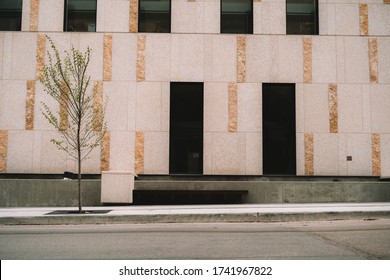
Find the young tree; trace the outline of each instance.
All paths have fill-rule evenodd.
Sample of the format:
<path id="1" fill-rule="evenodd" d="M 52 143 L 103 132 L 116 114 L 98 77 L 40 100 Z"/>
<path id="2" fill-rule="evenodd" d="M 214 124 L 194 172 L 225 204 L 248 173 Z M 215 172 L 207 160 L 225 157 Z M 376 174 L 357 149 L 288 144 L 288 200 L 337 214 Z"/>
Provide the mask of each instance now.
<path id="1" fill-rule="evenodd" d="M 72 47 L 70 51 L 65 51 L 65 56 L 62 60 L 57 48 L 49 36 L 47 38 L 50 43 L 53 54 L 47 51 L 48 62 L 44 67 L 43 73 L 39 79 L 43 85 L 45 92 L 57 102 L 59 106 L 54 110 L 48 106 L 45 102 L 42 102 L 42 113 L 48 121 L 59 133 L 58 139 L 51 139 L 51 142 L 56 145 L 58 149 L 66 152 L 71 158 L 77 162 L 78 170 L 78 211 L 82 214 L 81 187 L 81 180 L 82 162 L 87 159 L 92 150 L 100 145 L 101 140 L 106 130 L 106 125 L 104 118 L 105 106 L 103 107 L 101 102 L 94 102 L 94 98 L 98 98 L 95 94 L 97 90 L 95 85 L 92 90 L 89 89 L 90 83 L 90 76 L 87 75 L 87 68 L 89 64 L 92 50 L 88 47 L 84 53 Z"/>

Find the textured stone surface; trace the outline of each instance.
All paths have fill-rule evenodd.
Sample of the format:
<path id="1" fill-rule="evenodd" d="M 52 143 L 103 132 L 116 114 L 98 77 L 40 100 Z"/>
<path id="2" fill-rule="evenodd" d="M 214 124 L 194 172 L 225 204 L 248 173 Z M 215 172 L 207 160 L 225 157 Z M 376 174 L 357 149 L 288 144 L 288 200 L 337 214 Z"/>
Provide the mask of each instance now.
<path id="1" fill-rule="evenodd" d="M 390 133 L 390 85 L 378 84 L 372 84 L 370 87 L 371 98 L 370 102 L 371 108 L 371 131 L 374 133 Z"/>
<path id="2" fill-rule="evenodd" d="M 136 132 L 135 147 L 135 174 L 143 174 L 144 172 L 144 152 L 145 136 L 144 132 L 138 131 Z"/>
<path id="3" fill-rule="evenodd" d="M 313 146 L 314 148 L 314 175 L 318 176 L 335 176 L 339 175 L 339 135 L 330 133 L 315 133 L 314 136 Z"/>
<path id="4" fill-rule="evenodd" d="M 8 132 L 6 131 L 1 131 L 0 129 L 0 172 L 7 172 L 7 162 L 8 144 Z"/>
<path id="5" fill-rule="evenodd" d="M 34 32 L 38 31 L 38 27 L 39 11 L 39 0 L 30 0 L 30 17 L 29 30 L 33 32 Z"/>
<path id="6" fill-rule="evenodd" d="M 144 168 L 143 173 L 150 174 L 169 174 L 169 132 L 145 132 L 144 141 Z"/>
<path id="7" fill-rule="evenodd" d="M 345 83 L 369 83 L 369 61 L 368 40 L 366 37 L 350 36 L 344 36 L 344 43 L 345 51 L 344 49 L 345 67 Z"/>
<path id="8" fill-rule="evenodd" d="M 109 171 L 110 169 L 110 132 L 106 131 L 106 132 L 103 137 L 101 143 L 101 171 Z"/>
<path id="9" fill-rule="evenodd" d="M 35 90 L 36 84 L 35 80 L 28 80 L 27 82 L 27 86 L 26 105 L 26 114 L 25 119 L 26 117 L 26 122 L 25 129 L 28 130 L 33 130 L 34 128 L 34 117 L 35 97 Z"/>
<path id="10" fill-rule="evenodd" d="M 136 77 L 138 82 L 141 82 L 145 80 L 145 59 L 146 39 L 146 35 L 138 35 L 137 38 L 137 58 L 136 73 Z"/>
<path id="11" fill-rule="evenodd" d="M 362 92 L 361 85 L 349 84 L 340 84 L 337 89 L 338 91 L 338 99 L 339 121 L 339 133 L 363 133 L 363 121 L 364 123 L 363 114 L 363 97 Z M 371 116 L 365 116 L 369 118 Z M 366 131 L 370 133 L 370 130 Z"/>
<path id="12" fill-rule="evenodd" d="M 305 152 L 305 175 L 311 176 L 314 175 L 314 148 L 313 133 L 306 133 L 304 134 Z"/>
<path id="13" fill-rule="evenodd" d="M 8 149 L 7 169 L 12 170 L 16 173 L 32 173 L 33 157 L 33 145 L 34 141 L 33 136 L 35 132 L 31 131 L 23 131 L 17 130 L 13 131 L 9 130 L 8 133 Z"/>
<path id="14" fill-rule="evenodd" d="M 44 34 L 39 34 L 37 38 L 37 46 L 36 65 L 36 78 L 39 79 L 39 78 L 43 73 L 44 66 L 45 62 L 46 48 L 46 35 Z"/>
<path id="15" fill-rule="evenodd" d="M 242 83 L 246 81 L 246 37 L 244 36 L 238 36 L 237 39 L 237 82 Z"/>
<path id="16" fill-rule="evenodd" d="M 255 132 L 260 133 L 262 130 L 262 83 L 242 83 L 238 85 L 237 90 L 238 100 L 237 98 L 238 106 L 238 132 L 248 132 L 253 133 Z"/>
<path id="17" fill-rule="evenodd" d="M 110 155 L 111 160 L 110 161 L 110 170 L 115 171 L 123 171 L 134 172 L 134 162 L 135 158 L 134 154 L 135 142 L 135 133 L 132 131 L 110 131 L 110 140 L 111 144 Z"/>
<path id="18" fill-rule="evenodd" d="M 228 103 L 229 103 L 228 111 L 229 117 L 229 121 L 228 128 L 229 132 L 237 132 L 238 124 L 238 112 L 237 93 L 237 84 L 235 83 L 229 83 L 228 85 L 229 99 Z"/>
<path id="19" fill-rule="evenodd" d="M 384 2 L 384 4 L 390 4 L 390 0 L 383 0 Z"/>
<path id="20" fill-rule="evenodd" d="M 103 80 L 106 81 L 111 81 L 112 79 L 112 35 L 108 34 L 105 34 L 104 37 L 104 49 L 103 68 L 104 66 L 103 73 Z"/>
<path id="21" fill-rule="evenodd" d="M 346 36 L 351 35 L 360 35 L 360 30 L 359 25 L 360 27 L 359 16 L 359 5 L 356 3 L 347 3 L 345 4 L 336 4 L 335 7 L 336 12 L 335 23 L 335 27 L 336 35 Z"/>
<path id="22" fill-rule="evenodd" d="M 39 0 L 39 16 L 38 23 L 39 31 L 52 32 L 54 31 L 61 32 L 63 31 L 64 21 L 64 0 Z"/>
<path id="23" fill-rule="evenodd" d="M 306 37 L 304 38 L 303 39 L 303 47 L 304 67 L 304 74 L 303 72 L 304 83 L 311 83 L 312 81 L 312 40 L 310 37 Z"/>
<path id="24" fill-rule="evenodd" d="M 312 83 L 336 83 L 337 79 L 337 60 L 336 49 L 336 37 L 332 36 L 313 36 L 312 39 Z"/>
<path id="25" fill-rule="evenodd" d="M 1 88 L 0 101 L 0 130 L 24 130 L 26 125 L 26 119 L 25 115 L 26 111 L 26 81 L 22 80 L 3 80 L 0 84 Z"/>
<path id="26" fill-rule="evenodd" d="M 101 81 L 95 81 L 93 91 L 93 126 L 95 131 L 100 131 L 102 128 L 102 123 L 103 103 L 103 82 Z"/>
<path id="27" fill-rule="evenodd" d="M 330 132 L 333 133 L 337 133 L 338 131 L 338 102 L 337 85 L 335 84 L 329 84 L 328 90 L 329 94 L 329 114 L 330 128 Z"/>
<path id="28" fill-rule="evenodd" d="M 370 82 L 373 83 L 378 83 L 378 47 L 377 38 L 369 38 L 369 64 Z"/>
<path id="29" fill-rule="evenodd" d="M 381 174 L 381 157 L 380 150 L 381 146 L 380 139 L 380 134 L 377 133 L 373 133 L 371 137 L 372 153 L 372 175 L 375 176 L 380 176 Z"/>
<path id="30" fill-rule="evenodd" d="M 368 34 L 368 4 L 360 4 L 359 7 L 360 28 L 360 35 L 365 36 L 369 35 Z"/>
<path id="31" fill-rule="evenodd" d="M 132 32 L 138 32 L 138 0 L 130 0 L 130 18 L 129 31 Z"/>
<path id="32" fill-rule="evenodd" d="M 209 132 L 213 132 L 217 131 L 222 132 L 228 132 L 228 125 L 229 120 L 228 109 L 228 89 L 227 91 L 228 83 L 214 83 L 206 82 L 204 85 L 204 131 Z"/>
<path id="33" fill-rule="evenodd" d="M 304 131 L 308 132 L 329 133 L 330 129 L 329 124 L 329 92 L 327 84 L 304 84 Z"/>
<path id="34" fill-rule="evenodd" d="M 112 81 L 136 81 L 136 70 L 137 52 L 136 54 L 137 43 L 136 34 L 122 33 L 113 33 L 113 43 L 112 50 L 113 54 L 112 61 Z"/>
<path id="35" fill-rule="evenodd" d="M 382 37 L 378 38 L 378 82 L 379 80 L 381 84 L 390 84 L 390 54 L 389 56 L 390 50 L 390 36 L 388 37 Z M 390 11 L 390 4 L 389 6 L 388 5 Z"/>

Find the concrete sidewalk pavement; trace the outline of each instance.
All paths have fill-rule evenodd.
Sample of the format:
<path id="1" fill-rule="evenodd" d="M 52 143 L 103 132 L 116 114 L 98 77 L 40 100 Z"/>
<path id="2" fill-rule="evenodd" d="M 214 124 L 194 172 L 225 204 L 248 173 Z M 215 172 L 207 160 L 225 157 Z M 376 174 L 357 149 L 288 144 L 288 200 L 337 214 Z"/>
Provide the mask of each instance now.
<path id="1" fill-rule="evenodd" d="M 157 206 L 118 206 L 84 207 L 85 214 L 70 214 L 65 212 L 78 210 L 74 207 L 38 208 L 0 208 L 0 225 L 30 225 L 88 224 L 139 223 L 167 223 L 234 222 L 276 222 L 299 221 L 355 219 L 369 219 L 390 218 L 390 203 L 322 203 L 320 204 L 240 204 L 218 205 L 179 205 Z M 109 211 L 106 213 L 97 213 L 93 211 Z M 56 214 L 48 214 L 56 210 Z"/>

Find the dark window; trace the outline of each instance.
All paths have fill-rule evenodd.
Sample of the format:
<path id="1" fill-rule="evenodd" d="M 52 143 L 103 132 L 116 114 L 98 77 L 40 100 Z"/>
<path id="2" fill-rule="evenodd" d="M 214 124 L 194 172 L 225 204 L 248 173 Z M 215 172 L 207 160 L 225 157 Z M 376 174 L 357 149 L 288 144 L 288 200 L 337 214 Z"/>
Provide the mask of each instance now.
<path id="1" fill-rule="evenodd" d="M 286 28 L 287 34 L 300 34 L 317 35 L 319 34 L 318 19 L 318 0 L 286 0 L 287 9 L 287 13 L 286 20 L 287 18 Z"/>
<path id="2" fill-rule="evenodd" d="M 64 31 L 85 32 L 96 32 L 96 12 L 97 0 L 66 0 L 65 3 Z"/>
<path id="3" fill-rule="evenodd" d="M 170 165 L 169 163 L 170 174 L 203 174 L 203 106 L 204 102 L 203 91 L 203 83 L 195 83 L 171 82 L 170 91 Z"/>
<path id="4" fill-rule="evenodd" d="M 22 8 L 22 0 L 1 0 L 0 3 L 0 31 L 19 31 L 21 30 Z"/>
<path id="5" fill-rule="evenodd" d="M 171 0 L 139 0 L 139 23 L 138 32 L 170 33 L 171 28 Z"/>
<path id="6" fill-rule="evenodd" d="M 295 101 L 295 84 L 263 84 L 263 96 L 262 100 L 263 116 L 263 175 L 296 175 L 296 127 L 295 122 L 296 118 Z"/>
<path id="7" fill-rule="evenodd" d="M 221 33 L 246 34 L 253 34 L 253 0 L 221 0 Z"/>

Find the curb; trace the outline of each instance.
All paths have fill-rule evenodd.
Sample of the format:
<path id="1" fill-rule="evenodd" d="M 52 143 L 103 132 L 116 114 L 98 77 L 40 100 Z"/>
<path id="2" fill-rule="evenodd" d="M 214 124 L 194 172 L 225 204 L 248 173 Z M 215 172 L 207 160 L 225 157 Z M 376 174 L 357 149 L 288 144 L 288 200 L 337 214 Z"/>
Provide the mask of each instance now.
<path id="1" fill-rule="evenodd" d="M 76 225 L 91 224 L 140 224 L 163 223 L 240 223 L 271 222 L 288 222 L 311 221 L 351 220 L 354 219 L 390 219 L 390 211 L 353 211 L 351 212 L 346 212 L 288 213 L 252 213 L 230 214 L 188 214 L 166 215 L 83 215 L 77 216 L 73 215 L 24 217 L 0 217 L 0 225 L 63 225 L 72 224 Z"/>

